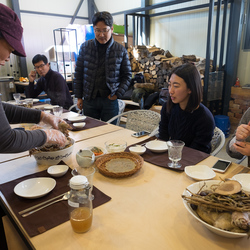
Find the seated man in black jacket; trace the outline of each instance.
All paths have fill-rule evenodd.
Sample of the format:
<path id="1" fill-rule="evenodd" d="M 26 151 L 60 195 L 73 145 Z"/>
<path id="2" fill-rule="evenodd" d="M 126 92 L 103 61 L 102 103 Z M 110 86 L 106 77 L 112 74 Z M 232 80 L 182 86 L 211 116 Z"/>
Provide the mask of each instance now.
<path id="1" fill-rule="evenodd" d="M 50 66 L 48 62 L 47 57 L 43 55 L 37 54 L 32 60 L 35 70 L 30 72 L 29 77 L 29 85 L 26 90 L 26 96 L 33 98 L 37 97 L 40 93 L 44 91 L 51 100 L 51 105 L 57 105 L 61 106 L 66 109 L 73 105 L 73 101 L 66 82 L 61 74 L 50 69 Z M 36 73 L 41 76 L 38 80 L 36 85 L 33 83 L 36 77 Z"/>
<path id="2" fill-rule="evenodd" d="M 117 98 L 121 98 L 129 87 L 131 78 L 131 68 L 130 63 L 126 49 L 120 44 L 114 41 L 112 36 L 113 28 L 113 19 L 110 13 L 106 12 L 97 12 L 92 19 L 95 35 L 95 39 L 89 40 L 82 44 L 76 64 L 74 84 L 74 93 L 78 100 L 77 104 L 79 109 L 84 111 L 84 114 L 91 117 L 105 121 L 107 121 L 117 114 L 119 110 Z"/>

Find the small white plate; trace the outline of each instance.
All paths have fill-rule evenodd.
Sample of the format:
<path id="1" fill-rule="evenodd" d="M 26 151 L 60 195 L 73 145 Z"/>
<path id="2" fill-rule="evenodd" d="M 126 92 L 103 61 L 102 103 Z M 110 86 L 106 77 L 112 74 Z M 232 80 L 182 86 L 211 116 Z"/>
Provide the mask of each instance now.
<path id="1" fill-rule="evenodd" d="M 44 106 L 44 109 L 50 110 L 56 107 L 59 107 L 59 105 L 46 105 L 48 106 Z"/>
<path id="2" fill-rule="evenodd" d="M 250 174 L 246 173 L 242 173 L 240 174 L 235 175 L 231 178 L 234 180 L 236 180 L 242 185 L 242 189 L 247 192 L 250 192 Z"/>
<path id="3" fill-rule="evenodd" d="M 129 151 L 132 153 L 138 154 L 139 155 L 143 155 L 141 154 L 145 153 L 146 149 L 144 146 L 138 145 L 136 146 L 129 147 Z"/>
<path id="4" fill-rule="evenodd" d="M 86 116 L 78 116 L 74 117 L 69 117 L 68 120 L 72 122 L 77 122 L 84 121 L 86 118 Z"/>
<path id="5" fill-rule="evenodd" d="M 33 199 L 41 197 L 45 195 L 54 189 L 56 182 L 53 178 L 43 177 L 39 177 L 37 178 L 32 178 L 21 182 L 16 185 L 14 189 L 15 194 L 21 197 L 26 198 Z"/>
<path id="6" fill-rule="evenodd" d="M 87 124 L 84 122 L 80 122 L 78 123 L 73 123 L 73 126 L 77 128 L 82 128 Z"/>
<path id="7" fill-rule="evenodd" d="M 193 166 L 187 166 L 185 167 L 185 171 L 186 175 L 187 175 L 195 180 L 201 181 L 202 180 L 208 180 L 213 178 L 217 175 L 216 174 L 211 168 L 206 165 L 195 165 Z"/>
<path id="8" fill-rule="evenodd" d="M 54 177 L 60 177 L 67 173 L 69 167 L 66 165 L 52 165 L 54 166 L 50 166 L 47 170 L 48 174 L 49 174 Z"/>
<path id="9" fill-rule="evenodd" d="M 39 102 L 39 99 L 33 99 L 33 103 Z"/>
<path id="10" fill-rule="evenodd" d="M 151 151 L 156 153 L 160 153 L 165 152 L 168 150 L 167 142 L 163 141 L 155 140 L 154 141 L 150 141 L 145 144 L 146 148 L 147 148 Z"/>
<path id="11" fill-rule="evenodd" d="M 95 147 L 99 149 L 104 153 L 100 155 L 98 155 L 96 156 L 95 154 L 95 159 L 101 156 L 102 156 L 107 153 L 106 149 L 103 148 L 98 146 L 90 146 L 83 149 L 84 150 L 91 150 L 93 152 L 91 149 L 93 149 Z"/>

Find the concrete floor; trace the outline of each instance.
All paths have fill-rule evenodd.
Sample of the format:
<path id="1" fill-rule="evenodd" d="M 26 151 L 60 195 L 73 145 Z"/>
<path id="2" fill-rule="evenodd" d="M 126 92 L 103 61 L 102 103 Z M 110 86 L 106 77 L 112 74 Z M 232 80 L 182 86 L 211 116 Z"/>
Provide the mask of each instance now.
<path id="1" fill-rule="evenodd" d="M 226 137 L 226 141 L 224 146 L 221 150 L 216 156 L 217 157 L 222 159 L 229 160 L 233 162 L 236 162 L 237 160 L 238 159 L 232 158 L 227 154 L 226 149 L 227 142 L 232 138 L 232 134 L 231 133 L 227 139 Z M 246 166 L 247 166 L 247 157 L 241 164 L 241 165 Z"/>

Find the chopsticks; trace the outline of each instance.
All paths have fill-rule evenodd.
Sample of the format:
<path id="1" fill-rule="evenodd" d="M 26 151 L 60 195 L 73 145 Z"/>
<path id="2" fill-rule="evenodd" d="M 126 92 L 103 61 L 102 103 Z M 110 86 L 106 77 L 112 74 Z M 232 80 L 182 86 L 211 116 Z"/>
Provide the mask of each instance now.
<path id="1" fill-rule="evenodd" d="M 69 192 L 67 192 L 62 194 L 61 194 L 57 196 L 46 201 L 40 203 L 31 207 L 26 209 L 19 212 L 17 212 L 21 215 L 23 215 L 23 214 L 28 212 L 36 208 L 48 203 L 49 202 L 50 202 L 63 196 L 67 193 Z"/>

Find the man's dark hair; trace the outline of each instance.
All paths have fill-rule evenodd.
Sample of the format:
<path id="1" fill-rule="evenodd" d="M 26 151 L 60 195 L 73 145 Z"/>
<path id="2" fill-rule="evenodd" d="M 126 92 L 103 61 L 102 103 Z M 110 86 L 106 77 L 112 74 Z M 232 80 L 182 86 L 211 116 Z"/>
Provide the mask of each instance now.
<path id="1" fill-rule="evenodd" d="M 113 26 L 113 18 L 111 14 L 109 12 L 103 11 L 104 12 L 99 12 L 95 13 L 95 14 L 92 19 L 92 22 L 94 26 L 99 22 L 102 21 L 108 26 L 111 27 Z"/>
<path id="2" fill-rule="evenodd" d="M 44 55 L 38 54 L 34 56 L 32 60 L 33 65 L 41 61 L 43 61 L 46 65 L 48 62 L 48 60 L 46 56 Z"/>

